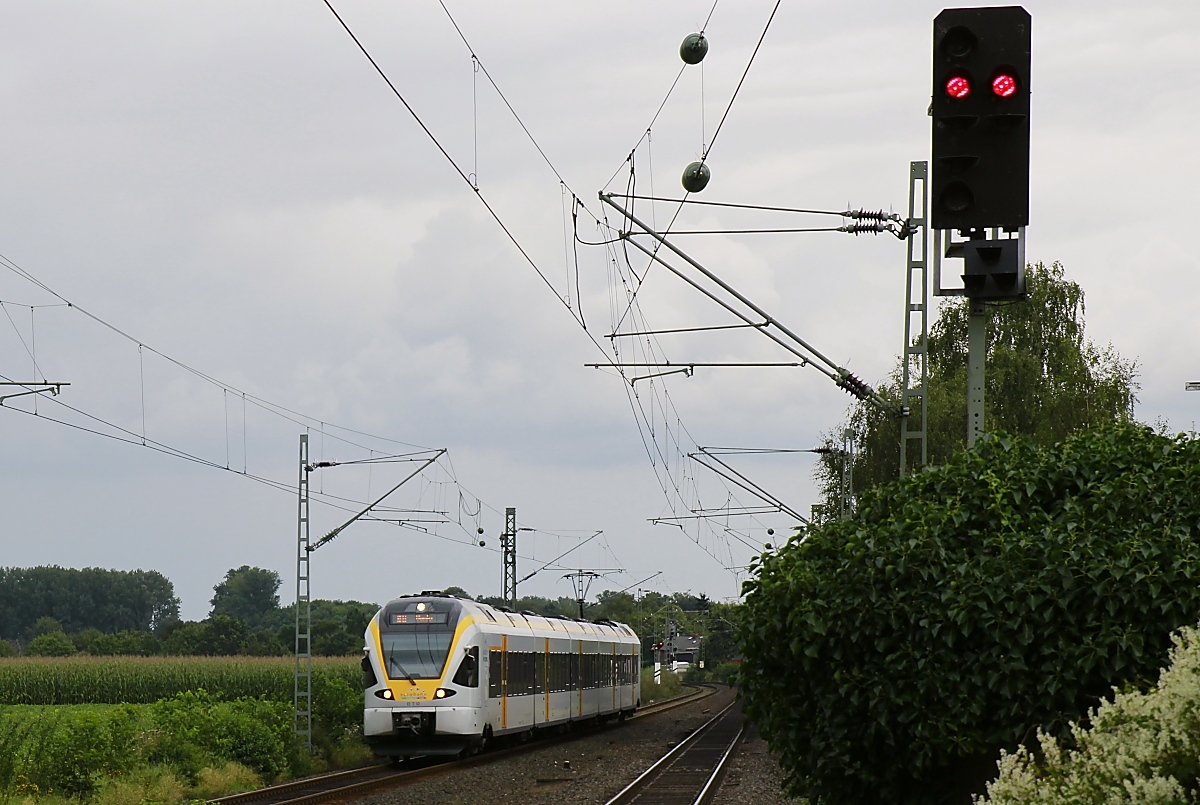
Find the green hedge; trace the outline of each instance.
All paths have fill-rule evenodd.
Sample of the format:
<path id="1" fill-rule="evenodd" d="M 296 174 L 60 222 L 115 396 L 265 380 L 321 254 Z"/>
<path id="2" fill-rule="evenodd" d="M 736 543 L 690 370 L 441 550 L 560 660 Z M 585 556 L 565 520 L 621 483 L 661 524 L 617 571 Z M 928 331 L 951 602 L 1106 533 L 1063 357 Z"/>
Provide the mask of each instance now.
<path id="1" fill-rule="evenodd" d="M 933 802 L 982 790 L 1002 747 L 1014 748 L 1040 726 L 1059 736 L 1113 685 L 1148 683 L 1166 656 L 1171 631 L 1200 617 L 1200 441 L 1160 436 L 1146 428 L 1122 423 L 1074 437 L 1050 449 L 1036 449 L 1023 440 L 994 434 L 950 462 L 868 493 L 854 518 L 812 531 L 757 559 L 747 590 L 740 683 L 747 709 L 787 771 L 789 790 L 816 803 Z"/>

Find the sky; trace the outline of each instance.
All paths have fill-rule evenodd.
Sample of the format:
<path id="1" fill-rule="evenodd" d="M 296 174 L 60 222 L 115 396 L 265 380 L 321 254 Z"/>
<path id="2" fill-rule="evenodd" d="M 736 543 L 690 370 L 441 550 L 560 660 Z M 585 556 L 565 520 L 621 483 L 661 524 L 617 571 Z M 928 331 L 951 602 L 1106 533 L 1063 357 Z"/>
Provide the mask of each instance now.
<path id="1" fill-rule="evenodd" d="M 394 87 L 395 94 L 324 2 L 8 2 L 0 12 L 0 302 L 0 375 L 12 382 L 62 382 L 61 393 L 8 399 L 0 411 L 0 565 L 158 569 L 174 582 L 185 619 L 206 617 L 214 584 L 241 564 L 278 570 L 284 604 L 295 599 L 299 434 L 309 433 L 311 461 L 353 462 L 310 472 L 314 541 L 401 482 L 432 449 L 447 452 L 384 501 L 377 520 L 360 519 L 312 555 L 312 596 L 381 602 L 398 594 L 457 585 L 474 594 L 499 594 L 503 509 L 517 508 L 520 594 L 572 597 L 571 570 L 599 573 L 591 589 L 698 593 L 736 599 L 751 556 L 796 524 L 786 513 L 694 519 L 691 509 L 738 509 L 760 503 L 687 457 L 701 446 L 812 449 L 841 424 L 851 398 L 813 367 L 708 368 L 635 382 L 587 364 L 637 360 L 648 340 L 657 359 L 679 362 L 786 362 L 795 360 L 750 328 L 609 339 L 610 333 L 733 325 L 729 313 L 638 253 L 609 244 L 621 215 L 598 200 L 600 190 L 679 198 L 682 169 L 706 151 L 712 178 L 702 200 L 817 210 L 907 209 L 909 162 L 928 159 L 931 29 L 941 5 L 924 2 L 779 2 L 765 0 L 595 3 L 330 0 Z M 1087 336 L 1138 362 L 1140 420 L 1192 431 L 1200 402 L 1183 384 L 1199 379 L 1196 251 L 1187 245 L 1200 177 L 1196 145 L 1200 108 L 1191 56 L 1200 44 L 1200 6 L 1188 2 L 1032 1 L 1030 261 L 1059 261 L 1086 292 Z M 887 377 L 903 342 L 905 247 L 896 237 L 815 233 L 676 236 L 680 248 L 837 363 L 874 385 Z M 817 500 L 811 453 L 729 456 L 731 465 L 802 514 Z M 829 227 L 840 217 L 689 208 L 674 229 Z M 679 42 L 703 26 L 711 48 L 702 65 L 680 69 Z M 637 214 L 662 229 L 677 207 L 640 201 Z"/>

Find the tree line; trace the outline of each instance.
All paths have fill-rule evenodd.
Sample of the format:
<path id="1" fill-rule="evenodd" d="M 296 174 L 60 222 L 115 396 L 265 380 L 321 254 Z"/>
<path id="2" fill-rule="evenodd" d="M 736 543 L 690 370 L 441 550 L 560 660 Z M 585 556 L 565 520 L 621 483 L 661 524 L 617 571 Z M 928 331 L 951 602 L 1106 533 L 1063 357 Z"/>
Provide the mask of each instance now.
<path id="1" fill-rule="evenodd" d="M 294 652 L 296 605 L 280 606 L 279 593 L 283 581 L 276 571 L 245 565 L 229 570 L 214 589 L 209 616 L 196 622 L 180 620 L 171 581 L 155 571 L 72 570 L 60 567 L 0 570 L 0 606 L 7 607 L 0 616 L 0 656 L 18 654 L 61 656 L 82 653 L 97 655 L 230 655 L 281 656 Z M 705 594 L 647 592 L 638 598 L 627 592 L 604 591 L 595 602 L 585 603 L 584 616 L 592 620 L 611 620 L 629 624 L 642 638 L 644 661 L 650 662 L 653 645 L 667 637 L 668 621 L 674 620 L 679 634 L 702 636 L 701 655 L 710 669 L 737 657 L 736 628 L 738 605 L 711 601 Z M 362 650 L 364 630 L 380 605 L 373 603 L 316 599 L 311 602 L 311 650 L 316 655 L 335 656 L 355 654 Z M 578 617 L 580 604 L 574 599 L 527 596 L 517 600 L 515 609 L 550 616 Z M 496 606 L 506 605 L 505 599 L 480 595 L 476 600 Z M 445 593 L 473 599 L 464 589 L 450 586 Z M 155 592 L 147 604 L 147 589 Z"/>
<path id="2" fill-rule="evenodd" d="M 26 568 L 0 568 L 0 639 L 28 641 L 34 637 L 39 618 L 54 618 L 66 632 L 78 632 L 90 629 L 108 633 L 124 631 L 161 632 L 170 624 L 179 620 L 179 601 L 171 581 L 159 572 L 142 570 L 127 571 L 92 568 L 77 569 L 52 566 Z"/>
<path id="3" fill-rule="evenodd" d="M 157 571 L 127 571 L 49 567 L 0 569 L 0 656 L 19 654 L 62 656 L 80 653 L 99 655 L 232 655 L 281 656 L 294 652 L 295 605 L 280 607 L 278 593 L 282 580 L 275 571 L 244 566 L 230 570 L 215 587 L 208 618 L 194 622 L 179 619 L 179 601 L 169 580 Z M 379 605 L 373 603 L 316 599 L 311 602 L 312 653 L 319 655 L 346 655 L 361 652 L 363 631 Z"/>
<path id="4" fill-rule="evenodd" d="M 595 603 L 585 603 L 583 616 L 591 620 L 611 620 L 629 625 L 641 638 L 643 663 L 652 662 L 652 647 L 667 637 L 669 620 L 675 621 L 678 634 L 701 636 L 701 656 L 709 670 L 739 657 L 737 641 L 737 627 L 740 610 L 740 604 L 711 601 L 705 594 L 645 592 L 637 597 L 627 592 L 605 591 L 599 594 Z M 517 598 L 515 609 L 548 616 L 578 617 L 580 613 L 578 600 L 565 597 L 553 599 L 535 596 Z M 495 606 L 506 606 L 508 601 L 498 597 L 480 596 L 475 600 Z M 461 588 L 450 588 L 444 592 L 467 598 L 472 597 Z"/>

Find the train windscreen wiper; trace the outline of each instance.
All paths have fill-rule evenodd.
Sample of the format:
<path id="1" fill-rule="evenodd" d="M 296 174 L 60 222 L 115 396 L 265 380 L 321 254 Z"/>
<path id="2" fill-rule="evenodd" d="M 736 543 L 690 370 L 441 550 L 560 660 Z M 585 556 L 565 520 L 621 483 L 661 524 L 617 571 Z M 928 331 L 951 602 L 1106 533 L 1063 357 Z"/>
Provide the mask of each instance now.
<path id="1" fill-rule="evenodd" d="M 393 647 L 388 654 L 388 661 L 389 669 L 393 666 L 401 671 L 405 678 L 409 681 L 412 686 L 416 686 L 416 683 L 414 679 L 407 671 L 402 664 L 395 660 L 394 656 L 395 650 Z"/>

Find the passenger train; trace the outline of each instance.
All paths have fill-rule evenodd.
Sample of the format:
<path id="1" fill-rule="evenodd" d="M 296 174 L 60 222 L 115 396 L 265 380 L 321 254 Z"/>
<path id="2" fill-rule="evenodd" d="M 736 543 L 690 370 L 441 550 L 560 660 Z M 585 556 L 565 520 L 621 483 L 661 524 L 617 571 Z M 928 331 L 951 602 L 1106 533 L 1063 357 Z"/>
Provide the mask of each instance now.
<path id="1" fill-rule="evenodd" d="M 377 755 L 395 757 L 418 755 L 465 755 L 477 751 L 493 738 L 586 720 L 628 716 L 640 705 L 640 640 L 631 628 L 623 624 L 606 621 L 592 622 L 515 612 L 434 591 L 398 597 L 382 607 L 366 628 L 363 664 L 365 679 L 364 737 Z"/>

